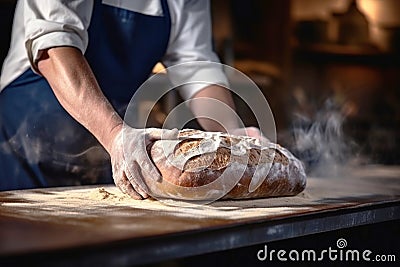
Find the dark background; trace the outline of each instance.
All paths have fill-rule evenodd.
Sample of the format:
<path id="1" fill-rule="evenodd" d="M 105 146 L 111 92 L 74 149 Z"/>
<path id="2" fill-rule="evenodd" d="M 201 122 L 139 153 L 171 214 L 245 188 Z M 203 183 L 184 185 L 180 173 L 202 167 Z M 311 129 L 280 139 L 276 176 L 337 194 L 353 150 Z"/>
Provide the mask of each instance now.
<path id="1" fill-rule="evenodd" d="M 398 1 L 351 0 L 329 1 L 301 0 L 266 1 L 256 0 L 244 2 L 232 0 L 230 1 L 213 1 L 213 17 L 216 48 L 223 61 L 236 67 L 254 79 L 259 85 L 270 104 L 276 120 L 279 142 L 291 148 L 291 131 L 296 118 L 295 114 L 304 116 L 312 121 L 318 116 L 329 98 L 345 118 L 342 128 L 347 138 L 344 142 L 355 144 L 352 153 L 363 156 L 370 163 L 398 164 L 400 156 L 400 107 L 399 102 L 400 96 L 400 7 Z M 273 77 L 274 83 L 266 85 L 259 81 L 261 76 Z"/>
<path id="2" fill-rule="evenodd" d="M 400 18 L 400 7 L 393 0 L 381 0 L 379 6 L 370 4 L 371 0 L 329 0 L 325 1 L 305 0 L 258 0 L 246 1 L 232 0 L 222 1 L 212 0 L 212 10 L 214 41 L 215 49 L 223 62 L 235 67 L 251 77 L 259 86 L 268 100 L 275 117 L 279 142 L 291 148 L 291 137 L 296 114 L 301 114 L 312 121 L 322 108 L 327 99 L 332 100 L 345 117 L 343 128 L 348 142 L 356 143 L 354 154 L 362 155 L 368 163 L 398 164 L 400 160 L 400 87 Z M 0 0 L 0 22 L 1 26 L 0 45 L 0 61 L 2 62 L 8 52 L 13 12 L 16 0 Z M 246 125 L 257 125 L 252 116 L 238 103 L 239 111 Z"/>
<path id="3" fill-rule="evenodd" d="M 346 118 L 342 126 L 347 138 L 357 144 L 355 154 L 363 156 L 367 163 L 400 164 L 400 51 L 399 40 L 400 24 L 373 21 L 360 11 L 359 6 L 350 8 L 352 0 L 336 1 L 341 3 L 341 8 L 328 8 L 332 1 L 292 0 L 258 0 L 246 1 L 232 0 L 226 1 L 212 0 L 212 7 L 215 48 L 222 61 L 237 68 L 255 80 L 269 101 L 276 120 L 279 142 L 289 146 L 296 112 L 308 118 L 312 121 L 327 99 L 331 99 Z M 369 249 L 376 253 L 399 255 L 399 220 L 384 223 L 313 235 L 289 240 L 272 242 L 267 245 L 272 249 L 322 249 L 335 245 L 337 238 L 344 237 L 354 248 Z M 264 244 L 260 245 L 165 262 L 161 266 L 268 266 L 268 262 L 257 262 L 255 254 Z M 15 1 L 0 0 L 0 61 L 4 61 L 9 45 L 13 13 Z M 381 30 L 377 36 L 371 36 L 371 26 Z M 250 117 L 244 114 L 248 125 L 256 124 Z M 322 262 L 326 265 L 340 266 L 344 263 Z M 264 83 L 263 77 L 268 77 L 273 83 Z M 400 8 L 392 8 L 397 14 L 400 18 Z M 296 263 L 296 266 L 308 266 L 309 263 Z M 389 6 L 391 1 L 379 1 Z M 323 16 L 317 11 L 326 10 Z M 388 262 L 382 266 L 392 266 Z"/>

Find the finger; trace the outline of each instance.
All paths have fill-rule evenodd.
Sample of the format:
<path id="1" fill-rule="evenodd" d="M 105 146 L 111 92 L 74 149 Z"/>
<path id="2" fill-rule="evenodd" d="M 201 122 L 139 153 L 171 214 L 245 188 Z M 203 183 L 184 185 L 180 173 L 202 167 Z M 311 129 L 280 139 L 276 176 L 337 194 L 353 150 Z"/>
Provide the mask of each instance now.
<path id="1" fill-rule="evenodd" d="M 142 162 L 141 167 L 141 174 L 146 178 L 148 178 L 154 181 L 160 182 L 162 179 L 162 177 L 158 170 L 155 166 L 150 160 L 151 159 L 146 159 Z"/>
<path id="2" fill-rule="evenodd" d="M 135 190 L 131 184 L 130 184 L 128 185 L 127 186 L 126 191 L 125 193 L 129 195 L 131 197 L 136 200 L 141 200 L 145 198 L 143 197 L 136 191 Z"/>
<path id="3" fill-rule="evenodd" d="M 141 200 L 142 198 L 142 196 L 137 192 L 135 190 L 129 181 L 125 174 L 123 174 L 123 176 L 116 182 L 116 186 L 124 193 L 137 200 Z"/>
<path id="4" fill-rule="evenodd" d="M 143 177 L 141 173 L 139 164 L 135 161 L 132 161 L 129 168 L 126 169 L 126 174 L 130 183 L 136 191 L 138 193 L 144 198 L 148 198 L 149 197 L 148 193 L 148 189 L 144 181 Z"/>
<path id="5" fill-rule="evenodd" d="M 140 197 L 140 199 L 145 199 L 149 197 L 149 195 L 136 183 L 134 179 L 130 180 L 129 180 L 132 190 L 134 190 L 136 194 L 138 194 Z"/>
<path id="6" fill-rule="evenodd" d="M 174 140 L 178 138 L 179 130 L 176 128 L 170 130 L 168 129 L 150 128 L 145 130 L 148 136 L 148 139 L 152 141 L 157 140 L 163 139 L 164 140 Z"/>
<path id="7" fill-rule="evenodd" d="M 177 139 L 179 134 L 179 130 L 176 128 L 169 130 L 165 130 L 165 129 L 163 130 L 161 138 L 165 140 L 175 140 Z"/>
<path id="8" fill-rule="evenodd" d="M 259 129 L 255 127 L 247 127 L 246 129 L 245 127 L 245 132 L 247 136 L 252 137 L 259 139 L 261 138 L 261 133 Z"/>

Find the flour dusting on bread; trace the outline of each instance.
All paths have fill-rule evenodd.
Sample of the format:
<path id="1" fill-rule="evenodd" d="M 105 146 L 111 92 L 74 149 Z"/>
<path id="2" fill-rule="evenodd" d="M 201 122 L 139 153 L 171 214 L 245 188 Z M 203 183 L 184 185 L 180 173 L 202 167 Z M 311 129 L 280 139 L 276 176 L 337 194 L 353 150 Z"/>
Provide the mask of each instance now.
<path id="1" fill-rule="evenodd" d="M 218 132 L 207 132 L 189 129 L 179 131 L 179 140 L 157 140 L 150 149 L 150 155 L 166 181 L 179 187 L 196 189 L 214 183 L 220 182 L 223 190 L 228 190 L 222 197 L 226 199 L 240 199 L 295 195 L 299 193 L 305 188 L 306 176 L 302 162 L 286 149 L 277 144 L 270 142 L 261 144 L 258 139 L 245 136 L 235 136 Z M 259 185 L 254 191 L 248 189 L 251 183 Z M 231 184 L 230 177 L 236 181 L 226 188 L 223 183 Z M 182 194 L 178 192 L 164 192 L 168 195 Z M 224 181 L 218 181 L 222 176 Z M 185 191 L 196 192 L 194 190 Z M 190 195 L 185 197 L 190 198 Z"/>

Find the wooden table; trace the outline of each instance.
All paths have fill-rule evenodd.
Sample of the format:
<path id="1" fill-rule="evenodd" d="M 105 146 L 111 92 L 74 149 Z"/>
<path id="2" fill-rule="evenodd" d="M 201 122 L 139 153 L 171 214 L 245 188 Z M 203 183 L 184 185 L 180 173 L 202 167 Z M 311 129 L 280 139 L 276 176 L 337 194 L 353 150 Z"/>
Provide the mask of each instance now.
<path id="1" fill-rule="evenodd" d="M 53 188 L 0 192 L 0 264 L 15 264 L 33 261 L 41 266 L 50 265 L 68 266 L 87 265 L 107 265 L 120 266 L 154 262 L 247 246 L 340 229 L 400 219 L 400 167 L 376 166 L 363 166 L 342 170 L 338 177 L 308 178 L 307 189 L 297 196 L 277 198 L 240 201 L 219 201 L 203 206 L 185 206 L 169 205 L 153 200 L 138 201 L 130 199 L 122 194 L 113 186 Z"/>

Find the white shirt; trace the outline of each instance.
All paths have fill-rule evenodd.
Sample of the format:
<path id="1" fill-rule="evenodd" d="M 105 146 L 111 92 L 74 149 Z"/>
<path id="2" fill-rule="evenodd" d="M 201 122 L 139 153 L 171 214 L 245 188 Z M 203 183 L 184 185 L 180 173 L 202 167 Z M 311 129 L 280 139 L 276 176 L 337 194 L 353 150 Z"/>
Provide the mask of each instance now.
<path id="1" fill-rule="evenodd" d="M 58 46 L 73 46 L 85 53 L 88 43 L 88 29 L 91 18 L 93 6 L 93 0 L 76 0 L 72 1 L 50 0 L 19 0 L 16 7 L 12 32 L 10 49 L 4 62 L 0 79 L 0 91 L 23 73 L 30 67 L 37 72 L 36 64 L 42 50 Z M 219 62 L 216 54 L 212 51 L 211 36 L 211 22 L 209 10 L 209 0 L 168 0 L 171 19 L 170 39 L 166 53 L 161 62 L 167 67 L 186 62 L 197 61 L 204 61 Z M 153 16 L 163 16 L 162 6 L 159 0 L 102 0 L 103 4 L 109 5 Z M 176 79 L 181 80 L 194 75 L 198 77 L 206 77 L 210 81 L 223 85 L 229 84 L 221 68 L 214 66 L 207 69 L 202 68 L 198 69 L 190 68 L 190 73 L 182 73 L 182 77 Z M 186 100 L 206 85 L 190 85 L 180 92 Z"/>

